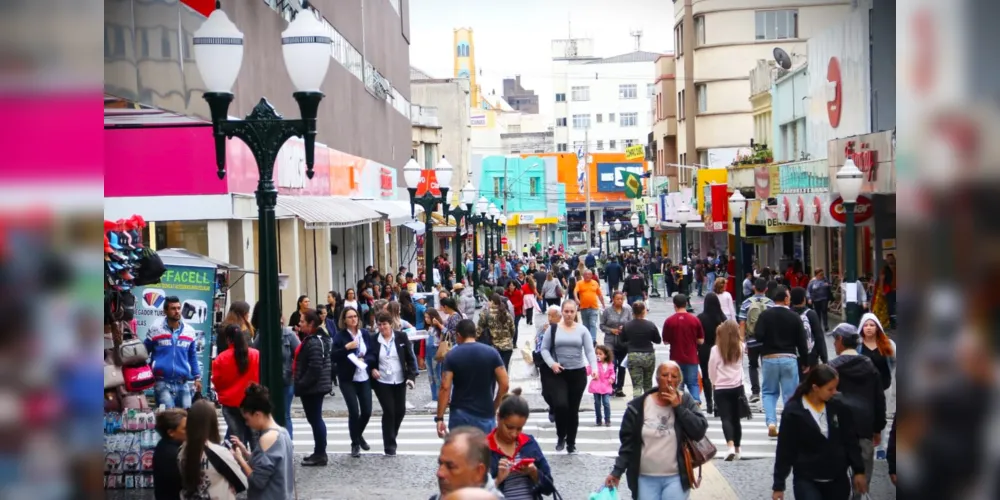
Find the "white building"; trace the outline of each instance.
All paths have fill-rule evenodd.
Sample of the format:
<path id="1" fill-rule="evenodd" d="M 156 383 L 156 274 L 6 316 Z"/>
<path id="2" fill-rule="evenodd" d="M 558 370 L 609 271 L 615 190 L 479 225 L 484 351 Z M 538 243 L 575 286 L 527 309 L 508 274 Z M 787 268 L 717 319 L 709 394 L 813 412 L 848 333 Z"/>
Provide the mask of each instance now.
<path id="1" fill-rule="evenodd" d="M 589 151 L 621 152 L 629 145 L 646 144 L 648 135 L 653 125 L 651 109 L 655 92 L 655 61 L 661 54 L 643 51 L 636 51 L 608 58 L 593 57 L 593 45 L 591 39 L 570 39 L 552 41 L 555 130 L 554 137 L 556 152 L 576 151 L 583 147 L 589 136 Z"/>
<path id="2" fill-rule="evenodd" d="M 411 68 L 411 102 L 421 107 L 422 115 L 412 117 L 415 128 L 419 122 L 425 125 L 432 122 L 439 128 L 439 142 L 435 145 L 423 142 L 424 151 L 419 150 L 415 140 L 413 154 L 424 168 L 433 168 L 443 155 L 454 168 L 451 189 L 456 192 L 461 189 L 469 175 L 469 164 L 471 153 L 470 109 L 469 105 L 470 93 L 469 80 L 465 78 L 434 78 L 414 68 Z"/>

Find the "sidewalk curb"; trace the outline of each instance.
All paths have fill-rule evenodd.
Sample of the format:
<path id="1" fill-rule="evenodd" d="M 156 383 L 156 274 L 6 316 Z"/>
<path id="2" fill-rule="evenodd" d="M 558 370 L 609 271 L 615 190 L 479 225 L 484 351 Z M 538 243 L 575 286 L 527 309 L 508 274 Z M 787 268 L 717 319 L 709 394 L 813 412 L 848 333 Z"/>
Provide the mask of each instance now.
<path id="1" fill-rule="evenodd" d="M 702 466 L 702 482 L 700 487 L 691 491 L 691 500 L 731 500 L 739 497 L 726 478 L 721 473 L 713 463 L 710 462 Z"/>

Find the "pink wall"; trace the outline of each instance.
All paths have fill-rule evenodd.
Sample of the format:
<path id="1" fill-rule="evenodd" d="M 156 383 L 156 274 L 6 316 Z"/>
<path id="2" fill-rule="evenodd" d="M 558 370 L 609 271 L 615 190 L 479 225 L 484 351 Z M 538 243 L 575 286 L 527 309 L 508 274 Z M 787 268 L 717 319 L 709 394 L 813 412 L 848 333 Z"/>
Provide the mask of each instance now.
<path id="1" fill-rule="evenodd" d="M 104 129 L 104 152 L 105 164 L 104 175 L 105 197 L 120 197 L 222 194 L 228 193 L 227 181 L 218 179 L 216 172 L 214 143 L 210 127 L 182 128 Z"/>

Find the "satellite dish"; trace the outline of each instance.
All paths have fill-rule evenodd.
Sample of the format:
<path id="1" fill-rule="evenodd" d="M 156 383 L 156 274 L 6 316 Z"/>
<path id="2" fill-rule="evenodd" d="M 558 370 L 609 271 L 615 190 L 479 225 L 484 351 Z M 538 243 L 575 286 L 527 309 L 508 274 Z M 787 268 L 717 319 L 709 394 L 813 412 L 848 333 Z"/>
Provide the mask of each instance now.
<path id="1" fill-rule="evenodd" d="M 774 59 L 778 64 L 781 68 L 786 70 L 790 69 L 792 65 L 792 61 L 790 55 L 783 49 L 779 47 L 773 48 L 773 55 Z"/>

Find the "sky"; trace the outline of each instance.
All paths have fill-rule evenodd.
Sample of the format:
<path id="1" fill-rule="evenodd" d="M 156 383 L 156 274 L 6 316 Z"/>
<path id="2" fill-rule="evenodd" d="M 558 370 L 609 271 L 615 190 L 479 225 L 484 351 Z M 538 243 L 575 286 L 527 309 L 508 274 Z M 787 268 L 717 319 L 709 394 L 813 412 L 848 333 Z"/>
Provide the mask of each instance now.
<path id="1" fill-rule="evenodd" d="M 630 31 L 642 30 L 641 49 L 652 52 L 670 52 L 673 46 L 673 3 L 667 0 L 470 0 L 460 3 L 449 0 L 410 0 L 410 64 L 436 78 L 454 77 L 453 49 L 453 34 L 455 28 L 468 27 L 473 29 L 477 70 L 483 73 L 476 81 L 487 95 L 492 89 L 501 94 L 503 78 L 521 74 L 522 85 L 540 96 L 540 113 L 551 116 L 553 106 L 551 48 L 551 40 L 566 38 L 571 29 L 573 38 L 594 38 L 595 56 L 608 57 L 633 51 L 636 45 Z"/>

